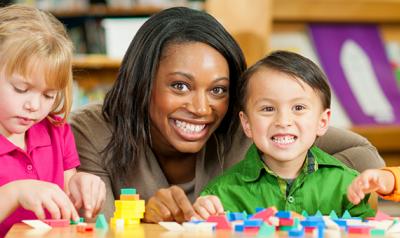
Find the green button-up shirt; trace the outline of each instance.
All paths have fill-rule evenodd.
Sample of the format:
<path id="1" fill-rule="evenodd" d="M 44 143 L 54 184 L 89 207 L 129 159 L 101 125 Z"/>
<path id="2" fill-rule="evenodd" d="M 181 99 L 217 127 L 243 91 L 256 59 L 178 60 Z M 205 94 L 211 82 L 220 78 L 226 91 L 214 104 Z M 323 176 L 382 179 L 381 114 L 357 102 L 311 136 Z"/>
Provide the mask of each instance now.
<path id="1" fill-rule="evenodd" d="M 244 160 L 243 160 L 213 180 L 206 186 L 201 195 L 215 195 L 219 197 L 226 211 L 239 212 L 255 213 L 255 208 L 260 207 L 269 207 L 274 206 L 279 210 L 295 211 L 300 213 L 304 210 L 309 214 L 314 214 L 319 210 L 322 214 L 327 215 L 333 210 L 341 217 L 346 209 L 352 216 L 367 217 L 375 216 L 375 212 L 368 204 L 368 195 L 359 205 L 354 205 L 348 201 L 346 194 L 348 186 L 359 173 L 349 168 L 333 157 L 314 146 L 309 150 L 308 155 L 298 177 L 288 186 L 287 182 L 279 177 L 264 164 L 254 143 L 249 149 Z"/>

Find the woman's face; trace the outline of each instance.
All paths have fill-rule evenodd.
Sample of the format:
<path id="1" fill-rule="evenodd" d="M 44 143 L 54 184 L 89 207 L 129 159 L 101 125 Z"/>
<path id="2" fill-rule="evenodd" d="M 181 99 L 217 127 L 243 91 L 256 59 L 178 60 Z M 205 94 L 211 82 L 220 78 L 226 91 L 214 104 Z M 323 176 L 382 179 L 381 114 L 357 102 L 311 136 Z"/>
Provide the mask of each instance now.
<path id="1" fill-rule="evenodd" d="M 224 57 L 217 51 L 213 48 L 203 43 L 195 42 L 187 43 L 175 43 L 168 45 L 164 48 L 162 56 L 159 63 L 159 67 L 155 77 L 150 105 L 151 132 L 153 147 L 157 152 L 172 155 L 177 152 L 184 153 L 195 153 L 200 151 L 211 135 L 218 127 L 226 113 L 228 108 L 229 98 L 229 69 L 228 64 Z"/>

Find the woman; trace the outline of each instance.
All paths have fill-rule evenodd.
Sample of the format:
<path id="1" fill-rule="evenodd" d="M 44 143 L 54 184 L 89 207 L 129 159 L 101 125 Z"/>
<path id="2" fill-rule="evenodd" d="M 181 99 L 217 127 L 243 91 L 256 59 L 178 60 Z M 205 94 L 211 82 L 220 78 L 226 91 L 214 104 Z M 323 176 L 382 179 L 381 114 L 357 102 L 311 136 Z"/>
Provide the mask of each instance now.
<path id="1" fill-rule="evenodd" d="M 141 27 L 132 41 L 123 60 L 115 85 L 106 96 L 104 105 L 94 105 L 84 108 L 73 115 L 71 122 L 81 160 L 81 170 L 96 174 L 106 182 L 107 194 L 104 213 L 109 217 L 113 215 L 114 199 L 118 199 L 120 187 L 135 187 L 142 198 L 146 199 L 146 210 L 144 221 L 153 222 L 164 220 L 175 220 L 180 222 L 190 219 L 194 214 L 191 204 L 208 181 L 242 158 L 250 143 L 245 137 L 238 126 L 236 87 L 239 77 L 246 67 L 242 52 L 237 44 L 225 29 L 209 14 L 185 8 L 171 8 L 154 15 Z M 365 139 L 350 132 L 330 128 L 326 136 L 318 140 L 317 145 L 352 167 L 361 171 L 367 168 L 382 167 L 384 163 L 375 150 Z"/>

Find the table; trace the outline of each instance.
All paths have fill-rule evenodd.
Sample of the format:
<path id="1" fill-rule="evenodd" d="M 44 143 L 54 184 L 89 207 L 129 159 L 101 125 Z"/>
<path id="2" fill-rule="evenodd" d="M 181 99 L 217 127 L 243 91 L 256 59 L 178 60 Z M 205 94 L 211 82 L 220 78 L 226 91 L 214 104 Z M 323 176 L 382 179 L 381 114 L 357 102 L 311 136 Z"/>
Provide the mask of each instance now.
<path id="1" fill-rule="evenodd" d="M 224 230 L 220 230 L 214 233 L 175 232 L 169 231 L 157 224 L 144 224 L 125 226 L 123 231 L 118 231 L 112 227 L 106 230 L 96 229 L 92 232 L 87 232 L 83 233 L 77 232 L 75 224 L 67 227 L 56 227 L 44 233 L 36 232 L 27 225 L 22 223 L 18 223 L 13 226 L 6 236 L 6 238 L 42 237 L 51 238 L 60 238 L 79 237 L 83 238 L 87 237 L 106 238 L 120 238 L 124 237 L 141 238 L 155 238 L 159 237 L 166 238 L 179 237 L 184 238 L 195 237 L 199 238 L 206 237 L 221 237 L 225 238 L 232 237 L 255 237 L 255 235 L 232 233 L 232 231 Z M 288 237 L 286 236 L 275 236 L 278 237 Z"/>

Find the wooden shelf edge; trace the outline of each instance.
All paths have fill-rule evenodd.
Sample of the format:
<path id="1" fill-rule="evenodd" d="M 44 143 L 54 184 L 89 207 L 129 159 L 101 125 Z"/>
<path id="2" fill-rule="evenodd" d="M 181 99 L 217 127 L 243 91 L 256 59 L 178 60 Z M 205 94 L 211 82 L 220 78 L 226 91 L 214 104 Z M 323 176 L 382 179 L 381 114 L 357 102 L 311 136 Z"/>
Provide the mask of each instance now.
<path id="1" fill-rule="evenodd" d="M 377 147 L 380 152 L 400 152 L 400 125 L 369 125 L 367 126 L 355 126 L 351 128 L 351 130 L 365 137 L 376 147 Z"/>
<path id="2" fill-rule="evenodd" d="M 345 0 L 294 0 L 274 0 L 272 13 L 273 13 L 273 22 L 352 22 L 375 23 L 391 23 L 400 22 L 400 1 L 396 0 L 355 0 L 351 1 Z"/>
<path id="3" fill-rule="evenodd" d="M 76 69 L 118 69 L 121 63 L 121 59 L 115 59 L 102 55 L 89 55 L 85 56 L 78 56 L 73 59 L 73 68 Z"/>
<path id="4" fill-rule="evenodd" d="M 123 8 L 109 7 L 102 5 L 97 5 L 99 6 L 94 5 L 86 9 L 75 9 L 55 11 L 51 11 L 54 15 L 60 18 L 78 17 L 99 16 L 142 16 L 146 15 L 147 16 L 151 15 L 160 11 L 165 8 L 154 6 L 137 6 L 130 8 Z"/>

